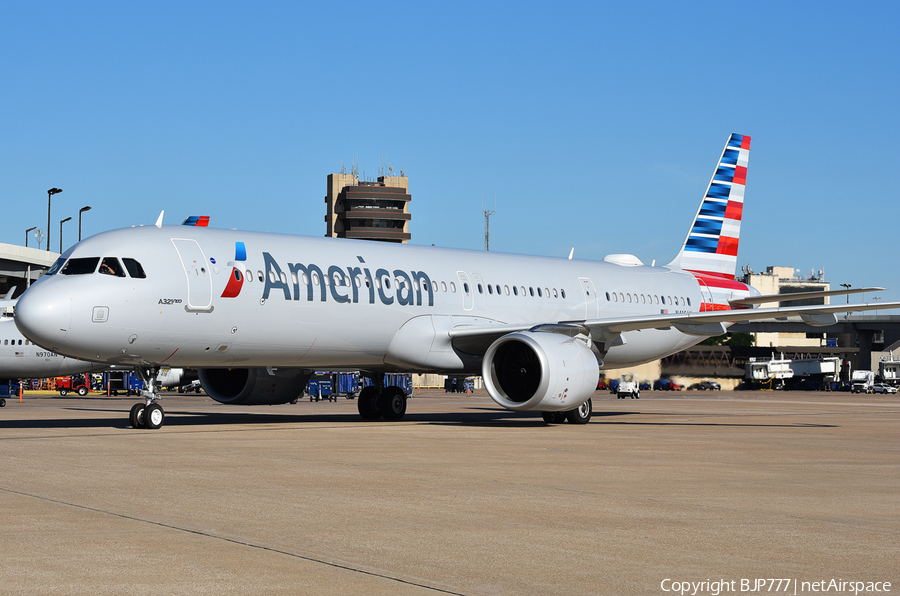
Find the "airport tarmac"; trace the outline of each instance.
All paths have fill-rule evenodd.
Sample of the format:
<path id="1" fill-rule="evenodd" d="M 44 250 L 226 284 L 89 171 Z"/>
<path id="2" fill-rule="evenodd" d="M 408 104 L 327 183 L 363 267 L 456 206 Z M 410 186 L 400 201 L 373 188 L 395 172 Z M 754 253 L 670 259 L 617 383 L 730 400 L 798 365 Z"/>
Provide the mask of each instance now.
<path id="1" fill-rule="evenodd" d="M 587 425 L 546 426 L 538 415 L 503 411 L 481 392 L 469 398 L 428 390 L 410 401 L 406 418 L 399 422 L 363 422 L 350 400 L 242 408 L 217 404 L 204 396 L 165 396 L 166 426 L 156 431 L 130 429 L 126 415 L 135 398 L 26 396 L 0 410 L 0 594 L 534 594 L 671 594 L 672 582 L 730 580 L 738 594 L 742 579 L 775 578 L 809 582 L 833 579 L 890 582 L 900 590 L 900 397 L 825 393 L 735 392 L 644 392 L 641 400 L 619 400 L 605 392 L 594 394 L 594 419 Z"/>

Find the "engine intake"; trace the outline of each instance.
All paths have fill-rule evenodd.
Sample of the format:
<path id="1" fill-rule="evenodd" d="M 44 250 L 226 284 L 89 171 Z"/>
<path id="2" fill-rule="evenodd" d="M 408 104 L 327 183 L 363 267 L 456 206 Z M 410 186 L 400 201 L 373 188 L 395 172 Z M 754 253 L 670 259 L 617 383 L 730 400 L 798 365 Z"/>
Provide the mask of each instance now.
<path id="1" fill-rule="evenodd" d="M 485 353 L 482 368 L 483 379 L 489 395 L 497 404 L 512 410 L 566 411 L 578 407 L 588 399 L 596 389 L 599 378 L 599 364 L 589 345 L 589 340 L 582 335 L 573 337 L 550 332 L 525 331 L 508 334 L 496 340 Z"/>
<path id="2" fill-rule="evenodd" d="M 290 368 L 269 369 L 265 368 L 242 368 L 222 369 L 199 369 L 199 376 L 202 387 L 209 397 L 221 403 L 245 405 L 271 405 L 287 403 L 299 397 L 308 383 L 310 373 L 304 369 Z"/>

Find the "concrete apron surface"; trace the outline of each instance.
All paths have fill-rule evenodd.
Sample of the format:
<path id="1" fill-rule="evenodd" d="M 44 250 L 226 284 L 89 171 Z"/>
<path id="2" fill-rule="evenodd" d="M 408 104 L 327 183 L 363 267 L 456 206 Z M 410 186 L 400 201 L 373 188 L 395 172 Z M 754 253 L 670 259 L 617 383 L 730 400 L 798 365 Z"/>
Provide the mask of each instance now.
<path id="1" fill-rule="evenodd" d="M 156 431 L 131 429 L 126 418 L 134 398 L 30 396 L 10 400 L 0 414 L 0 594 L 634 594 L 672 594 L 672 582 L 734 581 L 776 578 L 804 582 L 827 580 L 890 581 L 900 591 L 900 401 L 899 397 L 819 393 L 642 393 L 641 400 L 621 400 L 600 391 L 594 395 L 594 419 L 588 424 L 546 426 L 538 414 L 503 411 L 481 392 L 468 398 L 428 390 L 410 400 L 406 418 L 399 422 L 364 422 L 357 416 L 355 400 L 246 408 L 216 404 L 204 396 L 166 396 L 166 425 Z"/>

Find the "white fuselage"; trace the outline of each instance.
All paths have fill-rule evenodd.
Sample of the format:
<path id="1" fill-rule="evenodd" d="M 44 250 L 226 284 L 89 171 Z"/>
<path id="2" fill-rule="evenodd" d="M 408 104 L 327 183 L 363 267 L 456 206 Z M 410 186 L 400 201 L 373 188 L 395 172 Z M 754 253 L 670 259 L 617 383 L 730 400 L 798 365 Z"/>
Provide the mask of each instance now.
<path id="1" fill-rule="evenodd" d="M 104 275 L 96 269 L 80 275 L 62 270 L 43 277 L 20 299 L 16 314 L 24 334 L 40 344 L 62 354 L 116 364 L 209 367 L 288 367 L 380 370 L 477 372 L 479 353 L 468 355 L 452 345 L 449 330 L 472 326 L 577 322 L 671 312 L 699 312 L 726 298 L 703 291 L 694 274 L 664 268 L 426 247 L 177 226 L 149 226 L 101 233 L 74 246 L 60 260 L 117 258 L 138 261 L 146 277 Z M 617 367 L 654 360 L 699 342 L 704 338 L 669 329 L 627 332 L 604 353 L 604 365 Z M 727 296 L 747 296 L 747 287 L 737 283 Z"/>

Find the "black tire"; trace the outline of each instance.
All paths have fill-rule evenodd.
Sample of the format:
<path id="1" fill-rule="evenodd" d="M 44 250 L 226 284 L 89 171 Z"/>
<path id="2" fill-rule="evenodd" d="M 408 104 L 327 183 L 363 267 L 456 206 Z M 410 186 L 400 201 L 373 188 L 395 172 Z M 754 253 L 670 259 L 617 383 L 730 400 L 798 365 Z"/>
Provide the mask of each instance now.
<path id="1" fill-rule="evenodd" d="M 572 424 L 586 424 L 590 419 L 592 415 L 592 402 L 590 398 L 580 406 L 572 410 L 567 411 L 565 415 L 568 421 Z"/>
<path id="2" fill-rule="evenodd" d="M 565 412 L 556 412 L 558 411 L 546 412 L 546 411 L 541 413 L 544 421 L 548 424 L 563 424 L 566 420 L 566 416 Z"/>
<path id="3" fill-rule="evenodd" d="M 137 403 L 132 406 L 129 416 L 129 421 L 130 425 L 134 428 L 144 428 L 143 417 L 144 410 L 145 406 L 143 403 Z"/>
<path id="4" fill-rule="evenodd" d="M 0 398 L 0 407 L 5 407 L 6 405 L 6 399 L 4 398 Z"/>
<path id="5" fill-rule="evenodd" d="M 400 388 L 395 386 L 385 388 L 379 398 L 378 406 L 380 411 L 385 420 L 394 421 L 400 420 L 404 417 L 407 406 L 407 397 L 404 391 Z"/>
<path id="6" fill-rule="evenodd" d="M 67 395 L 68 391 L 69 390 L 64 389 L 60 389 L 59 391 L 61 396 L 65 397 Z"/>
<path id="7" fill-rule="evenodd" d="M 85 397 L 88 393 L 88 392 L 87 388 L 82 386 L 78 388 L 77 392 L 80 397 Z"/>
<path id="8" fill-rule="evenodd" d="M 378 410 L 378 391 L 373 385 L 362 389 L 359 395 L 357 403 L 360 416 L 365 420 L 378 420 L 381 416 Z"/>
<path id="9" fill-rule="evenodd" d="M 161 406 L 154 403 L 144 409 L 143 416 L 145 428 L 153 430 L 158 429 L 163 425 L 165 415 Z"/>

